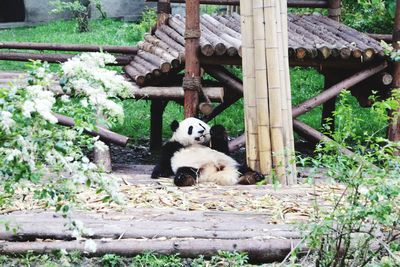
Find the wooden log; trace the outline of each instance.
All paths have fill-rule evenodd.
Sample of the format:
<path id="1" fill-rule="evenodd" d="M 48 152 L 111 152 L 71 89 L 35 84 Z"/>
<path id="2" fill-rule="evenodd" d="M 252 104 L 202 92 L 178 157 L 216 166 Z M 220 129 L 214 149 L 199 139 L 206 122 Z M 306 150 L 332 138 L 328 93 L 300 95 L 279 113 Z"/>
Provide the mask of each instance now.
<path id="1" fill-rule="evenodd" d="M 145 60 L 149 62 L 158 66 L 161 71 L 161 72 L 166 73 L 170 71 L 172 67 L 170 63 L 165 61 L 165 60 L 153 54 L 146 51 L 140 50 L 142 51 L 138 51 L 138 55 Z"/>
<path id="2" fill-rule="evenodd" d="M 393 76 L 389 73 L 385 72 L 382 72 L 380 75 L 380 77 L 382 81 L 383 84 L 385 85 L 389 85 L 391 84 L 393 80 Z"/>
<path id="3" fill-rule="evenodd" d="M 206 115 L 201 119 L 206 123 L 210 121 L 220 114 L 241 98 L 241 96 L 235 96 L 228 99 L 224 99 L 224 101 L 213 109 L 211 113 Z"/>
<path id="4" fill-rule="evenodd" d="M 185 33 L 185 76 L 183 86 L 185 92 L 184 101 L 184 118 L 192 117 L 196 117 L 198 108 L 199 100 L 198 88 L 192 88 L 186 87 L 190 81 L 193 85 L 190 87 L 201 87 L 201 74 L 198 54 L 197 52 L 199 48 L 199 41 L 201 33 L 200 30 L 200 11 L 199 0 L 193 0 L 186 3 L 186 10 Z"/>
<path id="5" fill-rule="evenodd" d="M 228 87 L 232 89 L 236 94 L 243 95 L 243 86 L 241 82 L 225 68 L 222 66 L 203 65 L 204 70 L 214 78 L 222 83 L 223 85 Z"/>
<path id="6" fill-rule="evenodd" d="M 167 25 L 162 25 L 160 28 L 160 30 L 166 34 L 175 41 L 182 45 L 185 45 L 185 41 L 184 37 L 177 32 L 169 26 Z"/>
<path id="7" fill-rule="evenodd" d="M 109 240 L 95 241 L 97 249 L 94 252 L 85 250 L 85 241 L 65 241 L 49 242 L 45 241 L 27 242 L 2 242 L 0 246 L 0 252 L 2 255 L 19 254 L 23 254 L 30 250 L 34 253 L 45 254 L 64 249 L 68 252 L 77 251 L 84 253 L 89 256 L 98 256 L 111 253 L 126 256 L 132 256 L 151 251 L 156 251 L 162 254 L 178 254 L 182 257 L 187 258 L 194 258 L 199 255 L 203 255 L 209 257 L 216 255 L 221 251 L 240 251 L 247 252 L 250 260 L 256 262 L 268 262 L 281 261 L 291 251 L 293 247 L 298 246 L 300 240 L 278 239 L 266 239 L 262 240 L 246 239 L 237 240 L 183 239 L 167 240 L 151 239 L 147 240 L 139 239 L 124 239 L 122 240 Z M 302 252 L 307 251 L 300 245 Z"/>
<path id="8" fill-rule="evenodd" d="M 161 40 L 166 43 L 174 49 L 182 53 L 184 52 L 184 46 L 180 43 L 173 39 L 164 32 L 160 30 L 156 30 L 155 32 L 155 36 L 156 36 Z"/>
<path id="9" fill-rule="evenodd" d="M 386 42 L 392 42 L 392 35 L 390 34 L 381 34 L 371 33 L 367 33 L 368 36 L 374 39 L 379 41 L 382 40 Z"/>
<path id="10" fill-rule="evenodd" d="M 149 81 L 153 79 L 153 77 L 152 70 L 148 69 L 136 60 L 137 61 L 133 60 L 134 61 L 131 61 L 129 65 L 134 68 L 145 77 L 145 81 Z"/>
<path id="11" fill-rule="evenodd" d="M 38 50 L 42 50 L 65 51 L 90 52 L 100 52 L 100 51 L 112 53 L 131 54 L 136 54 L 138 50 L 136 46 L 120 46 L 98 45 L 94 45 L 72 44 L 64 44 L 44 43 L 22 42 L 6 42 L 0 41 L 0 49 L 15 49 Z"/>
<path id="12" fill-rule="evenodd" d="M 304 138 L 309 141 L 317 143 L 322 141 L 327 142 L 335 142 L 330 138 L 321 133 L 309 126 L 302 122 L 298 120 L 294 119 L 293 122 L 293 127 L 296 132 L 297 133 Z M 340 147 L 340 152 L 345 155 L 349 156 L 353 156 L 354 154 L 353 152 L 346 148 L 340 145 L 337 146 Z"/>
<path id="13" fill-rule="evenodd" d="M 336 96 L 343 90 L 351 87 L 361 81 L 383 70 L 387 67 L 387 63 L 384 62 L 378 65 L 364 70 L 357 73 L 335 85 L 324 91 L 317 96 L 312 98 L 293 108 L 293 116 L 294 118 L 299 116 L 319 105 Z"/>
<path id="14" fill-rule="evenodd" d="M 219 32 L 224 33 L 236 40 L 239 41 L 241 40 L 241 34 L 228 27 L 227 27 L 222 23 L 221 23 L 217 20 L 211 16 L 207 14 L 203 14 L 202 17 L 210 24 L 214 26 L 218 31 Z M 226 41 L 230 42 L 229 39 Z"/>
<path id="15" fill-rule="evenodd" d="M 213 32 L 207 27 L 203 23 L 204 20 L 201 20 L 201 24 L 200 27 L 201 31 L 201 35 L 205 37 L 204 38 L 214 46 L 214 51 L 215 55 L 219 56 L 224 55 L 227 51 L 227 46 L 230 46 L 226 42 Z M 231 52 L 232 53 L 235 51 Z"/>
<path id="16" fill-rule="evenodd" d="M 200 50 L 203 55 L 208 56 L 212 56 L 214 53 L 214 49 L 210 43 L 202 36 L 201 35 L 199 42 L 200 46 Z M 179 33 L 180 35 L 184 36 L 184 32 L 185 26 L 184 22 L 180 21 L 177 17 L 171 17 L 169 20 L 169 26 Z"/>
<path id="17" fill-rule="evenodd" d="M 134 66 L 130 65 L 126 65 L 123 69 L 126 74 L 133 80 L 134 80 L 137 85 L 142 86 L 144 85 L 146 80 L 145 76 L 138 71 Z"/>
<path id="18" fill-rule="evenodd" d="M 241 45 L 240 41 L 233 38 L 219 29 L 207 19 L 206 20 L 206 16 L 203 15 L 201 19 L 201 23 L 204 28 L 208 30 L 209 35 L 210 35 L 221 43 L 223 43 L 227 50 L 226 51 L 229 56 L 234 56 L 238 54 L 238 49 Z M 218 23 L 218 25 L 223 25 Z M 213 33 L 213 35 L 210 34 Z"/>
<path id="19" fill-rule="evenodd" d="M 242 65 L 242 61 L 240 57 L 222 56 L 216 56 L 208 57 L 200 55 L 200 60 L 201 64 L 210 65 L 234 65 L 238 66 Z"/>
<path id="20" fill-rule="evenodd" d="M 43 54 L 33 53 L 13 52 L 0 52 L 0 60 L 26 61 L 33 60 L 38 60 L 45 61 L 51 63 L 60 63 L 65 62 L 69 59 L 77 55 L 72 54 Z M 127 65 L 133 58 L 133 56 L 127 56 L 115 55 L 116 60 L 116 64 L 109 64 L 112 65 Z"/>
<path id="21" fill-rule="evenodd" d="M 132 90 L 132 95 L 137 99 L 162 99 L 169 100 L 167 99 L 176 100 L 182 100 L 184 97 L 184 90 L 180 87 L 152 87 L 148 87 L 136 88 Z M 209 99 L 216 102 L 223 102 L 224 96 L 224 91 L 222 87 L 204 87 L 203 90 Z"/>
<path id="22" fill-rule="evenodd" d="M 140 42 L 137 44 L 138 48 L 139 48 L 150 53 L 155 55 L 159 57 L 167 62 L 169 62 L 173 68 L 178 68 L 180 64 L 180 63 L 179 59 L 176 58 L 163 49 L 150 43 L 146 42 Z"/>
<path id="23" fill-rule="evenodd" d="M 215 15 L 212 17 L 227 27 L 235 31 L 235 32 L 240 34 L 240 24 L 228 19 L 229 16 L 225 17 L 219 15 Z"/>
<path id="24" fill-rule="evenodd" d="M 161 75 L 162 73 L 158 66 L 155 65 L 150 62 L 147 61 L 139 55 L 136 55 L 132 61 L 141 65 L 144 67 L 149 71 L 156 77 L 162 76 Z M 130 63 L 131 65 L 132 63 L 132 62 Z"/>
<path id="25" fill-rule="evenodd" d="M 148 42 L 154 45 L 159 47 L 164 50 L 175 58 L 181 60 L 182 54 L 178 53 L 180 52 L 174 48 L 163 41 L 150 34 L 145 34 L 144 39 Z M 182 48 L 183 50 L 183 47 Z"/>
<path id="26" fill-rule="evenodd" d="M 101 126 L 97 126 L 95 127 L 99 130 L 97 131 L 85 130 L 85 133 L 89 134 L 93 136 L 99 136 L 101 141 L 108 142 L 121 146 L 126 146 L 127 143 L 129 139 L 128 137 L 115 133 Z M 69 117 L 59 114 L 53 114 L 57 119 L 58 120 L 58 124 L 65 126 L 74 127 L 75 124 L 73 119 Z"/>
<path id="27" fill-rule="evenodd" d="M 287 3 L 288 7 L 295 7 L 304 8 L 308 7 L 313 8 L 327 8 L 328 6 L 328 1 L 324 0 L 287 0 Z M 200 0 L 200 4 L 222 5 L 226 5 L 228 6 L 232 5 L 237 6 L 240 4 L 240 0 Z M 171 3 L 185 3 L 185 0 L 171 0 Z M 145 0 L 148 2 L 156 2 L 159 0 Z"/>

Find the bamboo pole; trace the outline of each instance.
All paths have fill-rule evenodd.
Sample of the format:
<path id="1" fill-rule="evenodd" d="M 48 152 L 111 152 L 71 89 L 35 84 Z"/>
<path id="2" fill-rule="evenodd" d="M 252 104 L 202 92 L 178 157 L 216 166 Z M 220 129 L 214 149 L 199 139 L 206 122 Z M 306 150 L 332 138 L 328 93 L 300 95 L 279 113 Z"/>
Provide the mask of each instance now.
<path id="1" fill-rule="evenodd" d="M 282 185 L 287 185 L 286 176 L 286 167 L 284 141 L 284 132 L 282 110 L 282 85 L 279 73 L 279 53 L 277 37 L 277 29 L 276 20 L 277 22 L 276 6 L 278 3 L 274 0 L 264 0 L 264 22 L 266 26 L 265 28 L 266 44 L 267 68 L 268 87 L 270 108 L 271 141 L 273 157 L 272 157 L 276 175 Z"/>
<path id="2" fill-rule="evenodd" d="M 259 169 L 258 144 L 257 117 L 255 89 L 254 49 L 253 28 L 253 5 L 252 1 L 244 0 L 240 0 L 241 8 L 241 29 L 243 30 L 242 37 L 242 49 L 243 83 L 245 90 L 244 89 L 245 123 L 246 147 L 246 157 L 248 166 L 253 169 Z"/>
<path id="3" fill-rule="evenodd" d="M 282 103 L 286 103 L 286 114 L 284 118 L 286 122 L 286 127 L 285 134 L 286 138 L 285 142 L 286 152 L 286 162 L 288 166 L 287 169 L 289 172 L 287 175 L 288 184 L 297 184 L 297 175 L 295 158 L 294 137 L 293 131 L 292 108 L 291 90 L 290 75 L 289 65 L 288 44 L 288 25 L 287 8 L 286 1 L 280 1 L 280 13 L 281 25 L 280 23 L 281 31 L 281 41 L 280 49 L 283 53 L 280 62 L 284 63 L 283 64 L 283 71 L 284 89 L 285 95 Z"/>
<path id="4" fill-rule="evenodd" d="M 258 146 L 258 151 L 260 162 L 260 171 L 265 175 L 270 175 L 272 172 L 272 148 L 270 134 L 270 127 L 269 94 L 270 89 L 267 82 L 266 42 L 266 39 L 264 27 L 259 26 L 264 24 L 264 4 L 263 0 L 253 0 L 253 25 L 254 39 L 255 77 L 257 122 L 258 138 L 259 148 Z"/>

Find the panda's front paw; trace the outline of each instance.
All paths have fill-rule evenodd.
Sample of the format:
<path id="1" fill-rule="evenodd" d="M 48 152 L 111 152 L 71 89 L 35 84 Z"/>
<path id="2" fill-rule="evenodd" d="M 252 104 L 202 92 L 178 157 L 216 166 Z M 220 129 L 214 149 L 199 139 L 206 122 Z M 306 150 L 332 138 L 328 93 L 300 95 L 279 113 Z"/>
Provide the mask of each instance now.
<path id="1" fill-rule="evenodd" d="M 192 186 L 196 184 L 197 172 L 195 169 L 187 167 L 183 167 L 178 169 L 176 174 L 174 178 L 174 184 L 177 186 Z"/>
<path id="2" fill-rule="evenodd" d="M 257 183 L 264 180 L 265 179 L 264 175 L 258 172 L 254 171 L 248 171 L 242 175 L 239 179 L 239 184 L 246 185 L 256 184 Z"/>

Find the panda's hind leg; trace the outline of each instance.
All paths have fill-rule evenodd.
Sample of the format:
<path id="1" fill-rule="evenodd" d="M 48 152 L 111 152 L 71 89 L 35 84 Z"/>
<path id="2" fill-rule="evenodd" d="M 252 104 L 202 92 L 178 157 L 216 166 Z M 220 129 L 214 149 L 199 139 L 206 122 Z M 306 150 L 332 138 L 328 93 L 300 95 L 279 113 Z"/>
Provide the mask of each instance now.
<path id="1" fill-rule="evenodd" d="M 177 171 L 174 178 L 174 184 L 177 186 L 191 186 L 195 185 L 197 180 L 198 174 L 198 170 L 194 168 L 188 167 L 179 167 Z"/>
<path id="2" fill-rule="evenodd" d="M 258 172 L 253 170 L 246 165 L 241 165 L 238 171 L 239 171 L 240 175 L 241 173 L 238 184 L 247 185 L 255 184 L 265 179 L 264 175 Z"/>

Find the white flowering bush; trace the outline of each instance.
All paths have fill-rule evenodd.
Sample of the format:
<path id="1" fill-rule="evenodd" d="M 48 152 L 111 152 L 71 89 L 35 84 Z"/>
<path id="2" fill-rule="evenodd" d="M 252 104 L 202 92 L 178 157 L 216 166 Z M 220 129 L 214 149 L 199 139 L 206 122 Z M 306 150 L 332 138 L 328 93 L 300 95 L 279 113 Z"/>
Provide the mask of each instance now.
<path id="1" fill-rule="evenodd" d="M 116 97 L 129 97 L 130 84 L 125 81 L 113 71 L 105 69 L 105 64 L 110 63 L 115 60 L 111 55 L 100 53 L 78 55 L 62 65 L 62 70 L 59 74 L 61 87 L 65 93 L 62 97 L 58 92 L 53 91 L 55 74 L 50 72 L 48 64 L 33 62 L 27 86 L 13 86 L 9 88 L 0 88 L 0 209 L 12 200 L 15 192 L 24 181 L 41 185 L 34 188 L 34 196 L 40 199 L 44 199 L 49 206 L 54 206 L 58 210 L 65 212 L 70 211 L 70 205 L 74 202 L 78 186 L 83 184 L 97 187 L 99 192 L 106 192 L 105 201 L 113 200 L 122 203 L 123 199 L 119 193 L 117 181 L 103 177 L 96 165 L 89 161 L 81 149 L 91 149 L 95 146 L 100 149 L 106 146 L 96 137 L 92 137 L 82 134 L 85 129 L 96 130 L 96 125 L 102 117 L 101 123 L 108 125 L 123 120 L 123 110 Z M 75 126 L 71 128 L 58 125 L 55 113 L 60 113 L 74 118 Z"/>

